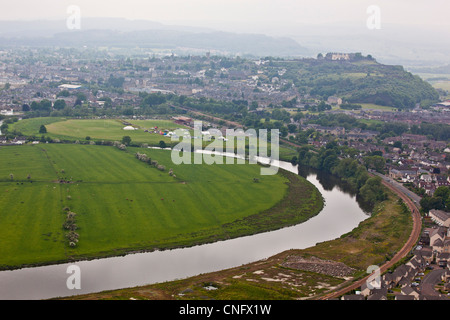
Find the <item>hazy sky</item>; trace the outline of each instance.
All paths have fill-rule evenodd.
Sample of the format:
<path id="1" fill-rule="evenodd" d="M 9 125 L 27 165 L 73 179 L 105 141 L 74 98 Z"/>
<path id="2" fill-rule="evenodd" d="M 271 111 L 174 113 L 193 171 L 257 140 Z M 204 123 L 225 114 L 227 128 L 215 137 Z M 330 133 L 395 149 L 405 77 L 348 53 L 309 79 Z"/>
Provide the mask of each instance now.
<path id="1" fill-rule="evenodd" d="M 267 24 L 281 24 L 290 25 L 302 23 L 363 22 L 367 20 L 366 8 L 370 5 L 378 5 L 381 10 L 382 22 L 389 23 L 450 26 L 450 20 L 448 14 L 450 7 L 450 0 L 311 0 L 0 0 L 0 20 L 18 20 L 63 19 L 68 18 L 67 9 L 70 4 L 80 6 L 82 17 L 121 17 L 131 19 L 141 19 L 174 23 L 188 23 L 192 25 L 198 25 L 235 23 L 260 25 Z"/>

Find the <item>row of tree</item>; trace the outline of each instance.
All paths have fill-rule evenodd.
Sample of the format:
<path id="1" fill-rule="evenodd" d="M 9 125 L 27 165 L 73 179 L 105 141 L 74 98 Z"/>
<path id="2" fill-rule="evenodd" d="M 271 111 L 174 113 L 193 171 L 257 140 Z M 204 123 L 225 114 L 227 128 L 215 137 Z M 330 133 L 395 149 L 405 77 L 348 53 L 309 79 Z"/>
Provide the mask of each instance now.
<path id="1" fill-rule="evenodd" d="M 341 152 L 339 148 L 335 142 L 330 142 L 324 147 L 318 150 L 319 151 L 312 150 L 308 147 L 302 147 L 299 151 L 298 164 L 305 165 L 337 176 L 348 183 L 361 197 L 366 203 L 374 205 L 377 202 L 385 200 L 387 197 L 381 185 L 381 178 L 377 177 L 371 177 L 368 172 L 366 166 L 361 164 L 355 159 L 347 157 L 341 159 L 339 156 Z M 368 159 L 368 163 L 371 163 L 372 159 Z"/>

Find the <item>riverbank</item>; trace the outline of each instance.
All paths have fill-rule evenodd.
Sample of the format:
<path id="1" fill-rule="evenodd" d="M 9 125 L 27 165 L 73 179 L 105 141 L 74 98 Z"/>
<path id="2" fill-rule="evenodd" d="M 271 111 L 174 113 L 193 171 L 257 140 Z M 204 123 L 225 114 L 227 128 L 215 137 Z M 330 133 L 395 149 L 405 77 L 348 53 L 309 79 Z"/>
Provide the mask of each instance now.
<path id="1" fill-rule="evenodd" d="M 0 299 L 43 299 L 72 296 L 76 293 L 83 294 L 139 286 L 185 278 L 235 267 L 258 261 L 293 248 L 303 249 L 313 246 L 317 243 L 337 238 L 350 231 L 360 223 L 368 218 L 368 214 L 362 209 L 351 192 L 347 192 L 345 186 L 334 183 L 334 179 L 327 180 L 312 172 L 304 177 L 317 188 L 325 200 L 326 205 L 320 213 L 303 223 L 273 231 L 204 245 L 180 249 L 131 254 L 125 256 L 102 259 L 0 272 L 0 281 L 2 285 L 0 292 Z M 69 290 L 66 286 L 68 268 L 76 264 L 82 271 L 82 288 L 76 291 Z M 293 173 L 298 174 L 298 167 L 289 163 L 277 162 L 277 166 Z"/>
<path id="2" fill-rule="evenodd" d="M 369 265 L 380 264 L 391 258 L 400 249 L 409 237 L 412 227 L 412 221 L 410 213 L 395 194 L 389 191 L 388 199 L 378 204 L 374 209 L 372 217 L 360 223 L 358 227 L 337 239 L 320 243 L 315 246 L 304 249 L 288 250 L 265 259 L 237 267 L 180 280 L 150 285 L 72 297 L 67 299 L 184 299 L 188 300 L 219 299 L 247 299 L 251 300 L 260 299 L 315 299 L 329 291 L 357 278 L 364 276 Z M 330 272 L 296 268 L 286 262 L 298 259 L 313 259 L 323 264 L 331 265 L 339 263 L 355 271 L 351 274 L 337 276 Z"/>

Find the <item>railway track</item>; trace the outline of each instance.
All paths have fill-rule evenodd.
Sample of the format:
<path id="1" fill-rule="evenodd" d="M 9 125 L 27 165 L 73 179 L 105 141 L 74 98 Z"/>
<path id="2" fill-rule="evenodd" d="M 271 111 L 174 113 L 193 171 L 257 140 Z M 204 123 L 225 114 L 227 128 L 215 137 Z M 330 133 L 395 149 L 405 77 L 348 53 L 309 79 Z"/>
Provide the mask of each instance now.
<path id="1" fill-rule="evenodd" d="M 391 184 L 383 179 L 382 180 L 382 184 L 399 196 L 404 202 L 409 209 L 412 215 L 413 221 L 413 226 L 412 231 L 407 241 L 401 249 L 395 254 L 393 258 L 384 264 L 380 268 L 380 273 L 382 274 L 406 256 L 413 248 L 416 244 L 419 238 L 421 232 L 422 224 L 421 216 L 418 208 L 415 204 L 413 200 L 411 199 L 401 191 Z M 365 277 L 345 287 L 329 293 L 319 298 L 319 300 L 325 300 L 334 299 L 339 297 L 343 295 L 352 290 L 354 290 L 360 287 L 373 275 L 371 273 Z"/>

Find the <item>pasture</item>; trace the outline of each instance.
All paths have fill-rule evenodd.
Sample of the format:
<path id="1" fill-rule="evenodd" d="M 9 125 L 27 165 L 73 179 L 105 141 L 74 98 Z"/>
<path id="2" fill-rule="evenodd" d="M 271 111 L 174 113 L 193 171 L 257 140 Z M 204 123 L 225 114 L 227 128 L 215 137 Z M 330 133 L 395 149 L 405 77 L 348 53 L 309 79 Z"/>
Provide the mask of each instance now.
<path id="1" fill-rule="evenodd" d="M 248 164 L 240 165 L 172 165 L 169 151 L 138 148 L 129 148 L 125 151 L 106 146 L 66 144 L 41 144 L 33 145 L 0 147 L 0 268 L 8 268 L 31 264 L 41 264 L 65 261 L 71 258 L 80 259 L 119 255 L 131 251 L 161 249 L 192 245 L 255 233 L 300 222 L 319 212 L 323 206 L 320 193 L 300 176 L 283 173 L 272 176 L 260 176 L 260 166 Z M 67 231 L 62 227 L 69 209 L 76 214 L 76 222 L 79 241 L 75 247 L 70 247 L 66 238 Z M 164 172 L 135 158 L 135 152 L 144 153 L 167 168 Z M 173 169 L 175 177 L 168 174 L 168 169 Z"/>

